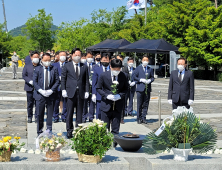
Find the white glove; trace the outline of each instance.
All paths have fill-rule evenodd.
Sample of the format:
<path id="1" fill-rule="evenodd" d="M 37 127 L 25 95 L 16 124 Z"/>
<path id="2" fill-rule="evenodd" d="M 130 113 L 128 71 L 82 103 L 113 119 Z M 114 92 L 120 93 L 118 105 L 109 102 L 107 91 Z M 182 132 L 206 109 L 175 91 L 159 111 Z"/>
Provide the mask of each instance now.
<path id="1" fill-rule="evenodd" d="M 60 82 L 61 80 L 61 76 L 59 76 Z"/>
<path id="2" fill-rule="evenodd" d="M 88 99 L 89 95 L 89 92 L 85 92 L 85 99 Z"/>
<path id="3" fill-rule="evenodd" d="M 38 92 L 44 96 L 45 97 L 49 97 L 46 92 L 46 90 L 39 89 Z"/>
<path id="4" fill-rule="evenodd" d="M 172 99 L 171 99 L 167 101 L 169 102 L 167 103 L 172 104 Z"/>
<path id="5" fill-rule="evenodd" d="M 92 80 L 89 80 L 90 85 L 92 85 Z"/>
<path id="6" fill-rule="evenodd" d="M 110 100 L 114 101 L 114 95 L 111 95 L 111 94 L 107 96 L 107 99 Z"/>
<path id="7" fill-rule="evenodd" d="M 46 95 L 49 96 L 54 92 L 50 89 L 51 90 L 47 90 L 46 92 Z"/>
<path id="8" fill-rule="evenodd" d="M 131 87 L 135 85 L 135 82 L 132 82 L 130 85 Z"/>
<path id="9" fill-rule="evenodd" d="M 96 102 L 96 95 L 94 93 L 92 96 L 92 100 L 95 104 Z"/>
<path id="10" fill-rule="evenodd" d="M 67 92 L 66 90 L 62 90 L 62 95 L 65 99 L 66 98 L 68 97 Z"/>
<path id="11" fill-rule="evenodd" d="M 151 82 L 151 80 L 149 78 L 147 81 L 146 79 L 146 84 L 150 84 Z"/>
<path id="12" fill-rule="evenodd" d="M 133 82 L 130 81 L 127 83 L 131 84 Z"/>
<path id="13" fill-rule="evenodd" d="M 117 94 L 115 95 L 114 96 L 114 101 L 120 100 L 121 98 L 122 97 L 118 94 Z"/>
<path id="14" fill-rule="evenodd" d="M 146 83 L 146 79 L 142 79 L 144 78 L 140 79 L 140 83 L 141 82 L 145 84 Z"/>
<path id="15" fill-rule="evenodd" d="M 195 102 L 194 101 L 189 99 L 188 102 L 189 105 L 191 105 Z"/>
<path id="16" fill-rule="evenodd" d="M 33 86 L 33 80 L 32 80 L 28 82 L 30 83 L 29 84 Z"/>

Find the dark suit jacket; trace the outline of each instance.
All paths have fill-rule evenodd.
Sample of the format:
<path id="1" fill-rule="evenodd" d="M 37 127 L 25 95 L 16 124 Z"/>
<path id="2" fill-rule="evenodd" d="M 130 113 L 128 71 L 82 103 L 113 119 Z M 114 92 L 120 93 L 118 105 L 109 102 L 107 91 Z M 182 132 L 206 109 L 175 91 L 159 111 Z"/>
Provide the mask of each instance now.
<path id="1" fill-rule="evenodd" d="M 31 64 L 32 62 L 31 58 L 29 57 L 31 56 L 26 56 L 25 60 L 25 64 Z"/>
<path id="2" fill-rule="evenodd" d="M 86 65 L 82 63 L 80 63 L 80 74 L 77 80 L 76 74 L 74 68 L 73 62 L 69 62 L 65 64 L 63 70 L 62 69 L 61 80 L 61 90 L 66 90 L 69 98 L 73 98 L 75 94 L 77 86 L 78 86 L 79 90 L 80 98 L 84 100 L 85 92 L 89 92 L 89 81 L 88 70 Z"/>
<path id="3" fill-rule="evenodd" d="M 44 98 L 44 96 L 39 93 L 38 90 L 40 89 L 44 90 L 44 69 L 42 65 L 38 65 L 40 66 L 37 66 L 34 72 L 33 77 L 33 84 L 35 89 L 34 92 L 34 96 L 35 100 L 41 100 L 39 99 Z M 56 67 L 50 66 L 50 80 L 49 89 L 50 89 L 54 92 L 49 96 L 50 100 L 54 100 L 56 99 L 56 95 L 57 89 L 59 85 L 59 81 L 58 70 Z"/>
<path id="4" fill-rule="evenodd" d="M 172 99 L 173 102 L 176 103 L 180 100 L 179 99 L 184 103 L 187 103 L 189 99 L 192 100 L 194 100 L 194 76 L 192 71 L 186 70 L 185 69 L 185 73 L 182 83 L 179 79 L 178 72 L 178 70 L 175 70 L 171 72 L 170 80 L 169 84 L 168 95 L 168 99 Z"/>
<path id="5" fill-rule="evenodd" d="M 93 73 L 90 73 L 89 70 L 87 63 L 86 61 L 85 65 L 87 66 L 89 78 L 90 78 L 90 74 L 91 76 L 91 80 L 92 79 Z M 94 69 L 96 66 L 96 65 L 93 61 L 92 66 L 92 70 L 90 71 L 94 71 Z"/>
<path id="6" fill-rule="evenodd" d="M 28 83 L 32 80 L 33 80 L 33 76 L 34 70 L 38 65 L 35 67 L 34 68 L 33 64 L 26 64 L 23 69 L 22 76 L 25 81 L 24 90 L 27 91 L 33 91 L 34 89 L 34 87 Z"/>
<path id="7" fill-rule="evenodd" d="M 133 77 L 133 81 L 135 81 L 137 85 L 136 91 L 138 92 L 142 92 L 145 91 L 145 84 L 141 82 L 140 83 L 140 79 L 146 79 L 146 76 L 142 65 L 141 65 L 137 67 L 134 72 Z M 148 72 L 148 76 L 147 79 L 151 79 L 151 83 L 149 84 L 148 85 L 148 92 L 149 92 L 153 91 L 151 89 L 151 84 L 154 80 L 154 73 L 153 69 L 148 66 L 146 67 L 148 67 L 147 72 Z"/>
<path id="8" fill-rule="evenodd" d="M 51 64 L 58 69 L 58 75 L 61 76 L 62 70 L 62 68 L 60 66 L 60 62 L 56 62 L 56 63 Z M 61 82 L 59 78 L 59 84 L 58 91 L 61 91 Z M 65 61 L 65 63 L 64 66 L 66 63 Z"/>
<path id="9" fill-rule="evenodd" d="M 128 66 L 124 66 L 122 70 L 125 74 L 127 76 L 127 80 L 130 81 L 130 73 L 129 75 L 130 69 L 129 71 Z M 131 76 L 131 82 L 133 82 L 133 76 L 135 69 L 133 66 L 133 72 Z M 131 86 L 131 90 L 134 91 L 136 90 L 136 86 L 135 84 L 132 88 Z M 130 89 L 130 86 L 129 87 Z"/>
<path id="10" fill-rule="evenodd" d="M 113 103 L 113 101 L 107 99 L 107 97 L 109 94 L 113 94 L 112 91 L 111 84 L 112 86 L 112 81 L 111 72 L 109 71 L 105 72 L 103 72 L 100 76 L 97 85 L 97 91 L 101 96 L 101 104 L 100 108 L 102 111 L 107 112 L 109 111 Z M 118 76 L 118 80 L 119 84 L 117 87 L 118 90 L 117 95 L 118 93 L 121 97 L 121 99 L 115 102 L 115 107 L 119 113 L 120 112 L 121 112 L 123 108 L 125 100 L 125 96 L 128 90 L 128 83 L 125 76 L 123 72 L 120 72 Z"/>

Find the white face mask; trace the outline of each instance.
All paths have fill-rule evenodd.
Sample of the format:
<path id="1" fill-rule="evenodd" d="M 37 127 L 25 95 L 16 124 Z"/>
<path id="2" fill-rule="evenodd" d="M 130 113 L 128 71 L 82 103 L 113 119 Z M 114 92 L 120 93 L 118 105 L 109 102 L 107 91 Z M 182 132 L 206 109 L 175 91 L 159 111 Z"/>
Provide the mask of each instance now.
<path id="1" fill-rule="evenodd" d="M 60 56 L 60 61 L 64 62 L 65 60 L 66 62 L 66 56 Z"/>
<path id="2" fill-rule="evenodd" d="M 181 72 L 185 69 L 184 65 L 177 65 L 178 70 Z"/>
<path id="3" fill-rule="evenodd" d="M 94 62 L 93 61 L 93 58 L 87 58 L 87 62 L 90 63 Z"/>
<path id="4" fill-rule="evenodd" d="M 121 72 L 119 71 L 117 71 L 113 70 L 114 71 L 111 71 L 113 76 L 119 76 L 117 75 Z"/>
<path id="5" fill-rule="evenodd" d="M 148 64 L 148 62 L 147 61 L 143 61 L 142 64 L 145 68 Z"/>
<path id="6" fill-rule="evenodd" d="M 13 54 L 16 55 L 16 53 Z"/>
<path id="7" fill-rule="evenodd" d="M 129 68 L 130 67 L 133 67 L 134 63 L 128 63 Z"/>
<path id="8" fill-rule="evenodd" d="M 85 63 L 86 61 L 86 59 L 81 59 L 81 63 Z"/>
<path id="9" fill-rule="evenodd" d="M 73 61 L 77 63 L 79 63 L 81 59 L 81 57 L 79 56 L 74 56 L 76 57 L 72 57 Z"/>
<path id="10" fill-rule="evenodd" d="M 51 65 L 51 62 L 50 61 L 44 62 L 42 60 L 43 65 L 47 67 Z"/>
<path id="11" fill-rule="evenodd" d="M 39 58 L 33 58 L 32 62 L 36 64 L 40 63 L 39 62 Z"/>

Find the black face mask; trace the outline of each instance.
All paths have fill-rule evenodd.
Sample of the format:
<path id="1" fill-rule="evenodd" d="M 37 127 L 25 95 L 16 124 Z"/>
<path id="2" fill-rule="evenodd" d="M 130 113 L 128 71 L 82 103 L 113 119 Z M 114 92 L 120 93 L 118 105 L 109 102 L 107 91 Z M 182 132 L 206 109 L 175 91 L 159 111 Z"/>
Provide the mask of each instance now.
<path id="1" fill-rule="evenodd" d="M 98 62 L 102 59 L 100 58 L 96 58 L 96 62 L 97 60 Z"/>
<path id="2" fill-rule="evenodd" d="M 101 64 L 105 67 L 107 67 L 109 64 L 109 62 L 101 62 Z"/>

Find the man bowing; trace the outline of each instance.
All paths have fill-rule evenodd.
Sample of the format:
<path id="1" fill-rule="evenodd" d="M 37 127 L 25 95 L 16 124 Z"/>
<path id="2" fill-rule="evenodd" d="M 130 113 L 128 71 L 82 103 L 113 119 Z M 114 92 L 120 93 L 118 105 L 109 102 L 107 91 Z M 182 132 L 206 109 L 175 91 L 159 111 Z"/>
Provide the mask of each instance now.
<path id="1" fill-rule="evenodd" d="M 82 123 L 82 115 L 83 109 L 84 99 L 87 99 L 89 96 L 89 81 L 88 70 L 86 65 L 82 63 L 80 63 L 81 57 L 81 53 L 80 49 L 77 48 L 72 50 L 71 55 L 72 53 L 72 62 L 68 62 L 68 63 L 64 65 L 61 76 L 61 82 L 62 96 L 66 98 L 67 96 L 67 115 L 66 122 L 67 136 L 68 138 L 72 138 L 72 133 L 74 129 L 73 123 L 73 119 L 74 107 L 76 108 L 76 125 L 74 126 L 78 127 L 78 124 Z"/>

